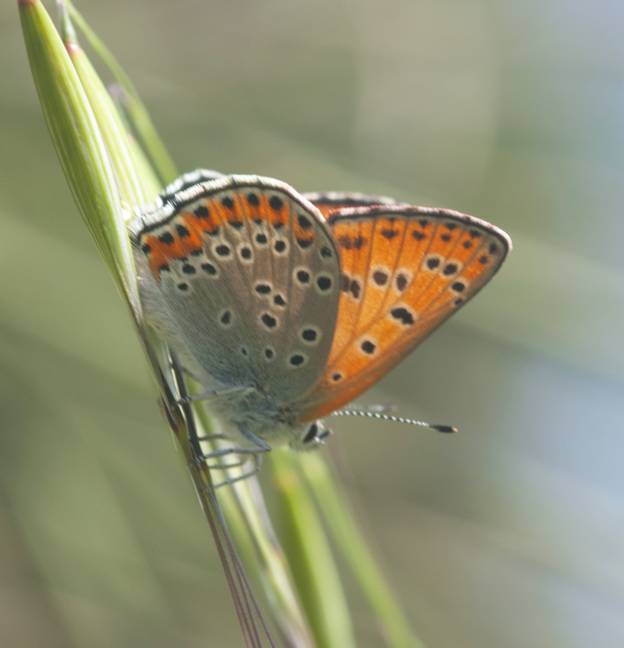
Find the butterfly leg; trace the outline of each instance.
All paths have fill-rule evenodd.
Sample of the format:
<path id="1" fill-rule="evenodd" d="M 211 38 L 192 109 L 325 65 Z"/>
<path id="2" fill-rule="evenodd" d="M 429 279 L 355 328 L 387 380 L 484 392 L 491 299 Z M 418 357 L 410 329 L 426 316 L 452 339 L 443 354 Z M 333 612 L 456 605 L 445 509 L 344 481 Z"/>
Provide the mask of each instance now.
<path id="1" fill-rule="evenodd" d="M 201 458 L 210 470 L 225 470 L 231 468 L 238 468 L 244 466 L 251 460 L 254 464 L 252 469 L 237 476 L 229 477 L 224 480 L 213 485 L 216 488 L 236 482 L 251 476 L 257 473 L 261 464 L 261 455 L 268 450 L 257 448 L 228 447 L 219 449 L 201 454 Z M 237 461 L 227 462 L 207 463 L 213 460 L 220 459 L 231 455 L 237 455 L 241 458 Z"/>
<path id="2" fill-rule="evenodd" d="M 244 438 L 250 441 L 256 447 L 248 448 L 239 448 L 233 447 L 220 449 L 204 454 L 205 459 L 209 459 L 218 458 L 232 454 L 243 455 L 243 459 L 237 464 L 242 465 L 251 460 L 254 466 L 248 471 L 234 477 L 229 477 L 222 482 L 214 485 L 215 488 L 231 484 L 242 480 L 257 474 L 261 466 L 263 454 L 271 450 L 271 446 L 260 437 L 249 430 L 242 425 L 239 429 Z M 227 466 L 222 464 L 216 466 L 223 469 Z"/>
<path id="3" fill-rule="evenodd" d="M 186 394 L 179 399 L 179 403 L 186 403 L 197 402 L 205 400 L 209 400 L 215 398 L 226 398 L 236 394 L 243 394 L 249 391 L 254 391 L 246 387 L 233 387 L 231 388 L 218 390 L 212 389 L 207 389 L 197 393 L 198 394 Z"/>
<path id="4" fill-rule="evenodd" d="M 214 459 L 218 459 L 236 454 L 244 458 L 243 463 L 250 456 L 253 458 L 271 450 L 271 446 L 260 437 L 241 426 L 240 431 L 244 438 L 252 442 L 254 447 L 241 447 L 233 446 L 212 450 L 208 452 L 202 453 L 202 458 L 206 461 Z M 201 438 L 202 440 L 208 438 L 219 438 L 223 439 L 228 438 L 224 435 L 208 435 Z"/>
<path id="5" fill-rule="evenodd" d="M 251 455 L 251 456 L 266 452 L 271 449 L 268 445 L 268 449 L 232 447 L 223 448 L 207 452 L 202 454 L 202 459 L 206 460 L 217 459 L 234 454 L 247 456 Z"/>
<path id="6" fill-rule="evenodd" d="M 200 377 L 194 372 L 186 366 L 181 365 L 179 359 L 172 356 L 169 357 L 168 365 L 170 369 L 181 370 L 185 374 L 197 382 L 200 382 Z"/>
<path id="7" fill-rule="evenodd" d="M 271 450 L 271 446 L 263 439 L 254 433 L 244 426 L 240 426 L 239 430 L 243 437 L 253 443 L 257 448 L 256 452 L 267 452 Z"/>
<path id="8" fill-rule="evenodd" d="M 263 455 L 261 454 L 254 454 L 249 457 L 253 463 L 253 467 L 248 471 L 233 477 L 229 477 L 226 479 L 213 485 L 213 488 L 220 488 L 249 478 L 257 474 L 261 467 Z M 241 465 L 248 463 L 245 460 Z"/>

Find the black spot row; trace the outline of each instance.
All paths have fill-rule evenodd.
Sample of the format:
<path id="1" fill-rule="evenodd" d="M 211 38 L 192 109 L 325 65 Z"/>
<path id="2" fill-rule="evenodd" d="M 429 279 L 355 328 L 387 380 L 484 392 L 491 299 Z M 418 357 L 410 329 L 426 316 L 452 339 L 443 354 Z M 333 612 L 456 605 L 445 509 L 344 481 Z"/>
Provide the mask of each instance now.
<path id="1" fill-rule="evenodd" d="M 269 329 L 273 329 L 277 327 L 278 323 L 278 319 L 271 314 L 271 313 L 266 312 L 262 313 L 260 318 L 265 327 Z"/>
<path id="2" fill-rule="evenodd" d="M 427 267 L 431 270 L 435 270 L 440 264 L 440 259 L 436 257 L 431 257 L 427 259 L 426 263 Z"/>
<path id="3" fill-rule="evenodd" d="M 338 242 L 340 246 L 344 249 L 360 249 L 366 245 L 367 241 L 364 237 L 360 235 L 353 237 L 347 235 L 343 235 L 338 238 Z"/>
<path id="4" fill-rule="evenodd" d="M 360 347 L 362 351 L 368 355 L 370 355 L 374 354 L 377 345 L 370 340 L 365 340 L 361 342 Z"/>
<path id="5" fill-rule="evenodd" d="M 403 292 L 406 288 L 408 284 L 409 280 L 407 276 L 403 273 L 397 273 L 395 280 L 396 287 L 399 292 Z"/>
<path id="6" fill-rule="evenodd" d="M 282 209 L 283 205 L 283 201 L 279 196 L 275 195 L 273 195 L 269 200 L 269 204 L 271 208 L 275 211 L 279 211 Z"/>
<path id="7" fill-rule="evenodd" d="M 255 285 L 255 289 L 256 293 L 260 295 L 269 295 L 272 289 L 268 283 L 261 282 Z M 273 299 L 273 303 L 277 306 L 282 308 L 286 306 L 287 302 L 281 294 L 277 293 Z"/>
<path id="8" fill-rule="evenodd" d="M 372 276 L 374 283 L 379 286 L 383 286 L 387 284 L 389 277 L 388 273 L 382 270 L 374 271 Z"/>
<path id="9" fill-rule="evenodd" d="M 360 282 L 356 279 L 352 279 L 345 273 L 343 273 L 340 278 L 340 287 L 341 291 L 348 293 L 352 295 L 355 300 L 359 299 L 361 292 L 361 286 Z"/>
<path id="10" fill-rule="evenodd" d="M 443 270 L 443 275 L 447 276 L 451 276 L 457 272 L 459 268 L 457 264 L 458 263 L 450 262 L 445 265 L 445 266 Z"/>
<path id="11" fill-rule="evenodd" d="M 272 289 L 270 284 L 268 283 L 262 282 L 258 282 L 255 286 L 255 291 L 260 295 L 265 295 L 270 294 Z"/>
<path id="12" fill-rule="evenodd" d="M 316 279 L 316 284 L 318 288 L 321 292 L 326 293 L 330 291 L 332 287 L 333 283 L 331 277 L 324 275 L 319 275 Z"/>
<path id="13" fill-rule="evenodd" d="M 402 325 L 410 326 L 414 324 L 415 322 L 413 315 L 407 308 L 403 307 L 396 307 L 391 309 L 390 313 L 393 318 L 400 321 Z"/>
<path id="14" fill-rule="evenodd" d="M 304 285 L 309 284 L 311 277 L 309 272 L 303 269 L 299 269 L 296 273 L 296 278 L 299 283 Z"/>
<path id="15" fill-rule="evenodd" d="M 294 367 L 298 367 L 305 363 L 306 358 L 303 354 L 299 353 L 295 353 L 290 356 L 289 360 L 289 364 Z"/>
<path id="16" fill-rule="evenodd" d="M 305 328 L 300 331 L 300 336 L 303 341 L 309 343 L 313 343 L 317 341 L 318 337 L 318 331 L 313 328 Z"/>
<path id="17" fill-rule="evenodd" d="M 299 226 L 304 230 L 309 230 L 313 228 L 313 222 L 306 216 L 302 214 L 298 214 L 297 218 Z"/>

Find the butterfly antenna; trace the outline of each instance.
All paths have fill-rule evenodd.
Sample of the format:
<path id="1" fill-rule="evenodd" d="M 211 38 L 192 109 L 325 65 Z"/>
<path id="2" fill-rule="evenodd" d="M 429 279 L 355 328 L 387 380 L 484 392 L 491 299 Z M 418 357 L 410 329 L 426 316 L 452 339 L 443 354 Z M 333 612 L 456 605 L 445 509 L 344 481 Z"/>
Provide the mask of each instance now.
<path id="1" fill-rule="evenodd" d="M 396 423 L 428 428 L 441 433 L 453 433 L 458 432 L 458 428 L 454 426 L 439 424 L 434 424 L 427 422 L 410 418 L 383 413 L 378 411 L 363 409 L 344 409 L 333 412 L 332 416 L 356 416 L 376 419 Z"/>

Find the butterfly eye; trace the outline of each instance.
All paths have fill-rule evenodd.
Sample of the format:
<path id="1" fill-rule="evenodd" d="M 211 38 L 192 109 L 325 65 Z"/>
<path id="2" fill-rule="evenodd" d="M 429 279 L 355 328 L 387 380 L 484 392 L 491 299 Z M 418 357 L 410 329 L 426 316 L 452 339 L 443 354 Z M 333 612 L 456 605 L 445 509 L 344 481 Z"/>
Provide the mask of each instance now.
<path id="1" fill-rule="evenodd" d="M 310 443 L 316 439 L 318 432 L 318 424 L 315 422 L 310 425 L 304 435 L 301 441 L 305 444 Z"/>
<path id="2" fill-rule="evenodd" d="M 297 450 L 304 451 L 312 450 L 324 444 L 326 438 L 331 434 L 331 431 L 320 419 L 309 424 L 298 439 L 293 440 L 290 446 Z"/>

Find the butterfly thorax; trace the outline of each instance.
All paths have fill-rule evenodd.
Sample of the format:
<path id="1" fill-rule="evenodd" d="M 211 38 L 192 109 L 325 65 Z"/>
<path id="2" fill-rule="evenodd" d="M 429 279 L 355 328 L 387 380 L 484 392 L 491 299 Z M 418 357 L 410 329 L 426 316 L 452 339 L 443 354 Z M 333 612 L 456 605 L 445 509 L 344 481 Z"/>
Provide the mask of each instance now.
<path id="1" fill-rule="evenodd" d="M 209 401 L 211 407 L 234 429 L 248 433 L 265 441 L 271 446 L 280 445 L 298 440 L 301 435 L 301 424 L 297 422 L 296 414 L 287 406 L 277 401 L 273 395 L 267 393 L 259 387 L 242 387 L 222 391 Z"/>

